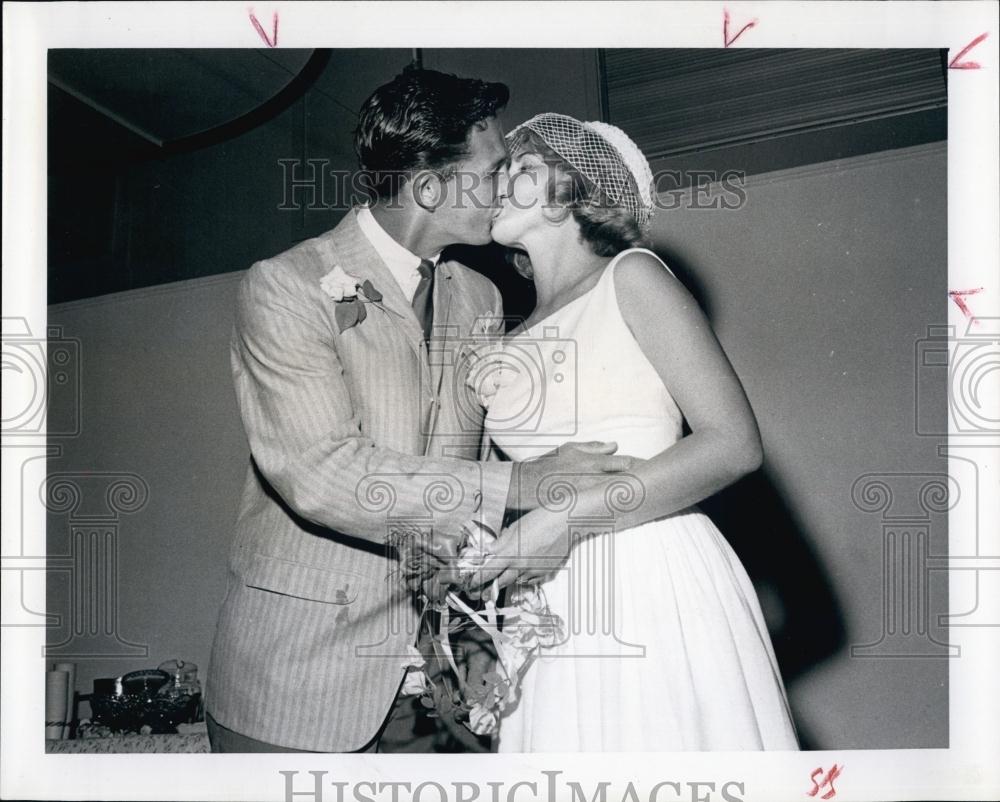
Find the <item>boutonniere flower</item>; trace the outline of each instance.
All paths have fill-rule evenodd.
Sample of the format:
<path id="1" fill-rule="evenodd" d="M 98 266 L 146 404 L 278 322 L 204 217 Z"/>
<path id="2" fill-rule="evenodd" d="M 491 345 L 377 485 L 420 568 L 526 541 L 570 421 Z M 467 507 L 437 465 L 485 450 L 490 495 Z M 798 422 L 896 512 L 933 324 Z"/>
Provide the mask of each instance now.
<path id="1" fill-rule="evenodd" d="M 503 327 L 503 320 L 499 318 L 493 318 L 485 316 L 481 316 L 476 319 L 473 325 L 471 332 L 474 338 L 479 339 L 485 338 L 490 339 L 498 337 Z"/>
<path id="2" fill-rule="evenodd" d="M 470 339 L 463 344 L 459 353 L 459 362 L 465 362 L 468 368 L 465 375 L 465 385 L 470 388 L 484 408 L 489 409 L 493 397 L 505 380 L 518 372 L 512 360 L 505 357 L 505 348 L 501 334 L 496 325 L 496 321 L 487 317 L 481 317 L 473 324 Z"/>
<path id="3" fill-rule="evenodd" d="M 363 321 L 367 317 L 366 304 L 373 304 L 388 312 L 381 303 L 383 296 L 372 284 L 370 280 L 361 281 L 356 277 L 346 273 L 340 265 L 337 265 L 320 279 L 320 287 L 336 302 L 335 318 L 341 333 Z"/>

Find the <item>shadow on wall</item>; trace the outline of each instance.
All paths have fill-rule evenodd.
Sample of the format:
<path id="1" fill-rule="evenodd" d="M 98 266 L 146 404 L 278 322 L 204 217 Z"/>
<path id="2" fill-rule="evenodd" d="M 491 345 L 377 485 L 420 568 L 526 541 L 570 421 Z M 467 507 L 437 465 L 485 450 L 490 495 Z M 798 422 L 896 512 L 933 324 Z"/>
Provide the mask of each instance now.
<path id="1" fill-rule="evenodd" d="M 504 312 L 509 330 L 525 319 L 535 306 L 535 295 L 533 283 L 516 272 L 513 266 L 506 259 L 506 248 L 495 243 L 482 246 L 462 245 L 450 245 L 442 254 L 442 259 L 455 260 L 483 274 L 497 286 L 503 298 Z"/>
<path id="2" fill-rule="evenodd" d="M 784 681 L 787 687 L 846 647 L 846 629 L 844 616 L 829 575 L 820 562 L 803 527 L 767 469 L 766 465 L 698 505 L 715 522 L 743 563 L 757 590 Z M 714 318 L 712 305 L 697 274 L 685 260 L 663 248 L 657 248 L 657 252 L 693 296 L 710 321 Z M 804 722 L 792 709 L 800 743 L 803 750 L 821 749 L 804 727 Z"/>
<path id="3" fill-rule="evenodd" d="M 716 523 L 741 560 L 754 584 L 764 613 L 784 682 L 789 687 L 798 679 L 846 647 L 846 630 L 842 612 L 828 575 L 810 546 L 802 528 L 766 470 L 757 471 L 700 504 L 701 509 Z M 804 723 L 792 708 L 801 748 L 806 750 L 823 748 L 804 729 Z"/>
<path id="4" fill-rule="evenodd" d="M 789 687 L 799 678 L 842 650 L 847 642 L 844 617 L 829 577 L 809 543 L 805 531 L 765 467 L 698 505 L 714 520 L 742 561 L 757 590 L 785 684 Z M 503 247 L 495 244 L 484 246 L 452 246 L 443 254 L 479 271 L 491 279 L 502 293 L 509 329 L 531 312 L 535 302 L 533 284 L 516 273 L 506 260 Z M 695 272 L 683 260 L 661 248 L 657 251 L 693 296 L 711 322 L 712 304 Z M 801 747 L 806 750 L 820 748 L 793 710 Z"/>

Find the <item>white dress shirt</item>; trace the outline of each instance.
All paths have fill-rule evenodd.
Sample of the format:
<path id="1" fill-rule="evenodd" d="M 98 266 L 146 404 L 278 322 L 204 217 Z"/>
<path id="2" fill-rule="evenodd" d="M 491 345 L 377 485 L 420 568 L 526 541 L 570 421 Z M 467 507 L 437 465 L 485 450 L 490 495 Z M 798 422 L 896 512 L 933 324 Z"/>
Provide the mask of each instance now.
<path id="1" fill-rule="evenodd" d="M 407 300 L 411 304 L 421 277 L 418 270 L 421 259 L 396 241 L 377 223 L 368 205 L 358 209 L 357 220 L 360 228 L 389 269 Z M 440 258 L 440 252 L 428 259 L 436 265 Z"/>

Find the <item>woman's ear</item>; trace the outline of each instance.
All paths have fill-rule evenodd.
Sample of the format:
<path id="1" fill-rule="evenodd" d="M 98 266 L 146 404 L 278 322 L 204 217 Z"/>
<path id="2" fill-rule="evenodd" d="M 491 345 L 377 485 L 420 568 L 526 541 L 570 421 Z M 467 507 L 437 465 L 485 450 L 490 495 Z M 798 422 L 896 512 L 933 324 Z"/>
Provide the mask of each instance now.
<path id="1" fill-rule="evenodd" d="M 419 206 L 432 213 L 441 205 L 445 198 L 444 179 L 440 172 L 433 170 L 421 170 L 413 179 L 412 188 L 414 199 Z"/>

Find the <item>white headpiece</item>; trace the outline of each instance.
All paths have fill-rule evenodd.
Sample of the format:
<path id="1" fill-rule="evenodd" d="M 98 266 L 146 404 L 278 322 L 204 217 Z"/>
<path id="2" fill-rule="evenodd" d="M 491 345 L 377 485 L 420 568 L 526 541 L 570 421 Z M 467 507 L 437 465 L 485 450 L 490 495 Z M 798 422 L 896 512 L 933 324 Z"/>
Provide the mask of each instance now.
<path id="1" fill-rule="evenodd" d="M 531 118 L 513 129 L 507 136 L 509 141 L 521 128 L 527 128 L 539 136 L 545 144 L 589 179 L 613 202 L 630 212 L 642 228 L 646 228 L 654 212 L 653 195 L 653 177 L 647 160 L 633 140 L 618 127 L 604 122 L 582 122 L 570 116 L 554 113 L 543 113 Z"/>

